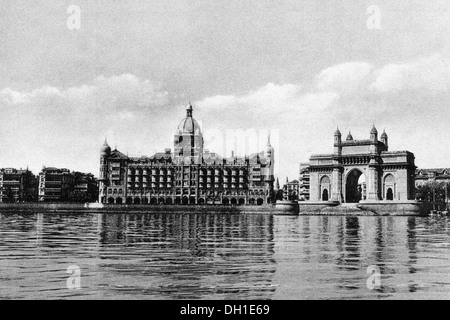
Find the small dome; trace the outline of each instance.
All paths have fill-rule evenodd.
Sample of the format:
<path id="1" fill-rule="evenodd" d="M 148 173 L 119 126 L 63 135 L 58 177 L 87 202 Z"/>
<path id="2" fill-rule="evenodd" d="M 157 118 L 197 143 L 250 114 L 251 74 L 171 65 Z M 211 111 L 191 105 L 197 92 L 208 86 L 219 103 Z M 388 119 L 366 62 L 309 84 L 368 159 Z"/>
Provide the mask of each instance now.
<path id="1" fill-rule="evenodd" d="M 370 132 L 372 134 L 378 134 L 378 132 L 376 128 L 375 127 L 374 125 Z"/>
<path id="2" fill-rule="evenodd" d="M 188 133 L 189 134 L 201 135 L 201 129 L 199 125 L 196 120 L 192 117 L 193 109 L 192 105 L 190 104 L 189 104 L 186 109 L 187 112 L 186 116 L 181 122 L 178 127 L 178 135 L 184 134 Z"/>
<path id="3" fill-rule="evenodd" d="M 178 131 L 177 134 L 180 135 L 188 133 L 191 134 L 201 135 L 201 130 L 199 125 L 196 120 L 192 117 L 185 117 L 181 122 L 178 127 Z"/>
<path id="4" fill-rule="evenodd" d="M 353 138 L 351 134 L 351 133 L 350 131 L 346 139 L 347 141 L 352 140 L 353 140 Z"/>
<path id="5" fill-rule="evenodd" d="M 111 151 L 111 149 L 106 140 L 105 141 L 103 145 L 100 150 L 100 154 L 103 155 L 110 155 Z"/>
<path id="6" fill-rule="evenodd" d="M 388 137 L 385 131 L 384 130 L 381 136 L 382 139 L 387 139 Z"/>
<path id="7" fill-rule="evenodd" d="M 341 133 L 337 127 L 337 130 L 336 130 L 334 135 L 337 136 L 341 136 Z"/>

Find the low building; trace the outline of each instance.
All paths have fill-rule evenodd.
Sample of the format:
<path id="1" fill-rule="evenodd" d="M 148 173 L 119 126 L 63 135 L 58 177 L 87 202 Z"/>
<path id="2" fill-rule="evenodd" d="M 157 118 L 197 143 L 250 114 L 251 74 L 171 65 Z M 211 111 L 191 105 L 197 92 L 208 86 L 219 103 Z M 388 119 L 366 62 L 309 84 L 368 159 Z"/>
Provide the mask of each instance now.
<path id="1" fill-rule="evenodd" d="M 432 169 L 417 169 L 415 173 L 416 200 L 429 201 L 435 203 L 449 203 L 450 187 L 450 168 L 434 168 Z"/>
<path id="2" fill-rule="evenodd" d="M 36 177 L 32 172 L 27 169 L 26 170 L 10 168 L 0 169 L 0 202 L 5 203 L 30 202 L 37 200 L 37 181 Z"/>
<path id="3" fill-rule="evenodd" d="M 416 187 L 422 186 L 427 183 L 434 182 L 443 182 L 450 183 L 450 168 L 440 168 L 428 169 L 424 169 L 418 168 L 420 169 L 416 169 L 415 176 L 415 183 Z"/>
<path id="4" fill-rule="evenodd" d="M 283 187 L 283 189 L 284 199 L 297 201 L 298 199 L 299 201 L 299 189 L 300 191 L 299 184 L 299 180 L 294 180 L 289 182 L 287 178 L 286 183 Z"/>
<path id="5" fill-rule="evenodd" d="M 96 202 L 98 198 L 98 181 L 92 173 L 73 172 L 74 178 L 74 186 L 73 190 L 69 195 L 69 201 L 72 202 L 84 203 L 87 202 Z"/>
<path id="6" fill-rule="evenodd" d="M 309 163 L 300 163 L 299 182 L 299 200 L 302 201 L 308 201 L 310 198 L 310 178 L 309 167 Z"/>
<path id="7" fill-rule="evenodd" d="M 45 166 L 39 175 L 39 193 L 38 200 L 41 202 L 62 202 L 69 201 L 69 196 L 74 189 L 75 175 L 71 173 L 69 169 L 61 168 L 63 169 L 50 167 L 45 169 Z"/>
<path id="8" fill-rule="evenodd" d="M 56 168 L 50 167 L 48 168 L 44 168 L 39 175 L 39 191 L 38 200 L 42 202 L 95 202 L 98 197 L 98 181 L 92 173 L 72 172 L 68 169 L 62 168 Z"/>

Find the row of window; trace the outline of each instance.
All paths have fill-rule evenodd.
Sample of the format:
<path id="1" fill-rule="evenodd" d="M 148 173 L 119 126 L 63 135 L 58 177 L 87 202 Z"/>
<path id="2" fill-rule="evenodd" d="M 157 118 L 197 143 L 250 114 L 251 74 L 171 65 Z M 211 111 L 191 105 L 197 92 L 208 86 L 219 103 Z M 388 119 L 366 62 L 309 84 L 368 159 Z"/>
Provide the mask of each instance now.
<path id="1" fill-rule="evenodd" d="M 226 190 L 222 192 L 218 191 L 214 191 L 198 189 L 198 195 L 216 196 L 220 196 L 221 194 L 226 195 L 243 195 L 243 196 L 247 194 L 251 196 L 264 196 L 265 192 L 261 190 L 259 191 L 250 191 L 246 192 L 242 191 L 238 192 L 239 191 L 234 191 Z M 163 196 L 170 195 L 197 195 L 197 189 L 193 189 L 189 190 L 188 189 L 182 190 L 179 189 L 175 191 L 169 190 L 164 192 L 160 191 L 154 191 L 149 193 Z M 109 189 L 108 192 L 109 195 L 123 195 L 123 189 Z M 137 194 L 139 193 L 131 192 L 131 194 Z"/>
<path id="2" fill-rule="evenodd" d="M 135 170 L 133 169 L 128 169 L 128 174 L 129 176 L 153 175 L 172 175 L 173 173 L 172 169 L 168 169 L 166 172 L 166 169 L 152 169 L 154 170 L 140 169 Z M 245 176 L 248 172 L 245 170 L 226 170 L 216 169 L 214 170 L 202 170 L 198 171 L 199 175 L 203 176 L 204 175 L 212 176 L 213 175 L 232 175 L 237 176 L 235 175 Z M 191 173 L 191 170 L 188 169 L 183 171 L 186 173 Z M 177 170 L 177 172 L 183 172 L 182 170 Z M 197 170 L 192 170 L 192 172 L 197 172 Z"/>

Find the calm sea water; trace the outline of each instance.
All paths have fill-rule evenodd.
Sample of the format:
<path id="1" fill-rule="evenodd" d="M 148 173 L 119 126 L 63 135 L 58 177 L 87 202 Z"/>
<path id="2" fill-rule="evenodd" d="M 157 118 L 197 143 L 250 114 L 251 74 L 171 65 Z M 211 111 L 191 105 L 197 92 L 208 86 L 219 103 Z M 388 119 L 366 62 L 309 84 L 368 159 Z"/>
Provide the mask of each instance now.
<path id="1" fill-rule="evenodd" d="M 241 215 L 209 214 L 97 214 L 75 212 L 71 214 L 0 214 L 0 299 L 257 299 L 450 299 L 450 220 L 445 217 L 356 217 Z M 80 271 L 80 290 L 67 289 L 67 279 L 72 275 L 66 271 L 69 266 L 78 266 Z M 381 287 L 370 290 L 366 282 L 376 284 L 367 268 L 373 264 L 379 269 Z"/>

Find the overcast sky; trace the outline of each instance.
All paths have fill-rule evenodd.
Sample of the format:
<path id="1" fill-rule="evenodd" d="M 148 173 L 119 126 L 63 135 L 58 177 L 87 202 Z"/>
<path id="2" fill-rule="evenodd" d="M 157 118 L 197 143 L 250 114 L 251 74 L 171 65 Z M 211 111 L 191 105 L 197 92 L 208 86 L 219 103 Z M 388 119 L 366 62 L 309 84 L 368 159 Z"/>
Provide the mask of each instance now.
<path id="1" fill-rule="evenodd" d="M 207 148 L 228 156 L 231 151 L 226 140 L 227 132 L 245 129 L 249 136 L 256 133 L 260 149 L 267 141 L 267 131 L 271 131 L 277 159 L 276 173 L 281 180 L 298 178 L 298 164 L 308 160 L 311 154 L 332 152 L 334 132 L 339 125 L 344 139 L 350 129 L 355 139 L 367 139 L 373 123 L 380 133 L 386 128 L 391 150 L 408 150 L 414 153 L 419 167 L 450 167 L 449 129 L 450 87 L 450 2 L 446 0 L 423 1 L 299 0 L 284 1 L 248 0 L 178 0 L 16 1 L 2 0 L 0 10 L 0 167 L 29 167 L 38 174 L 43 165 L 61 167 L 98 174 L 99 150 L 106 135 L 111 146 L 131 156 L 148 155 L 173 147 L 173 135 L 190 100 L 194 106 L 194 117 L 202 124 Z M 80 7 L 80 29 L 69 30 L 67 8 L 72 5 Z M 380 29 L 370 29 L 366 23 L 374 14 L 367 11 L 372 4 L 380 9 Z"/>

